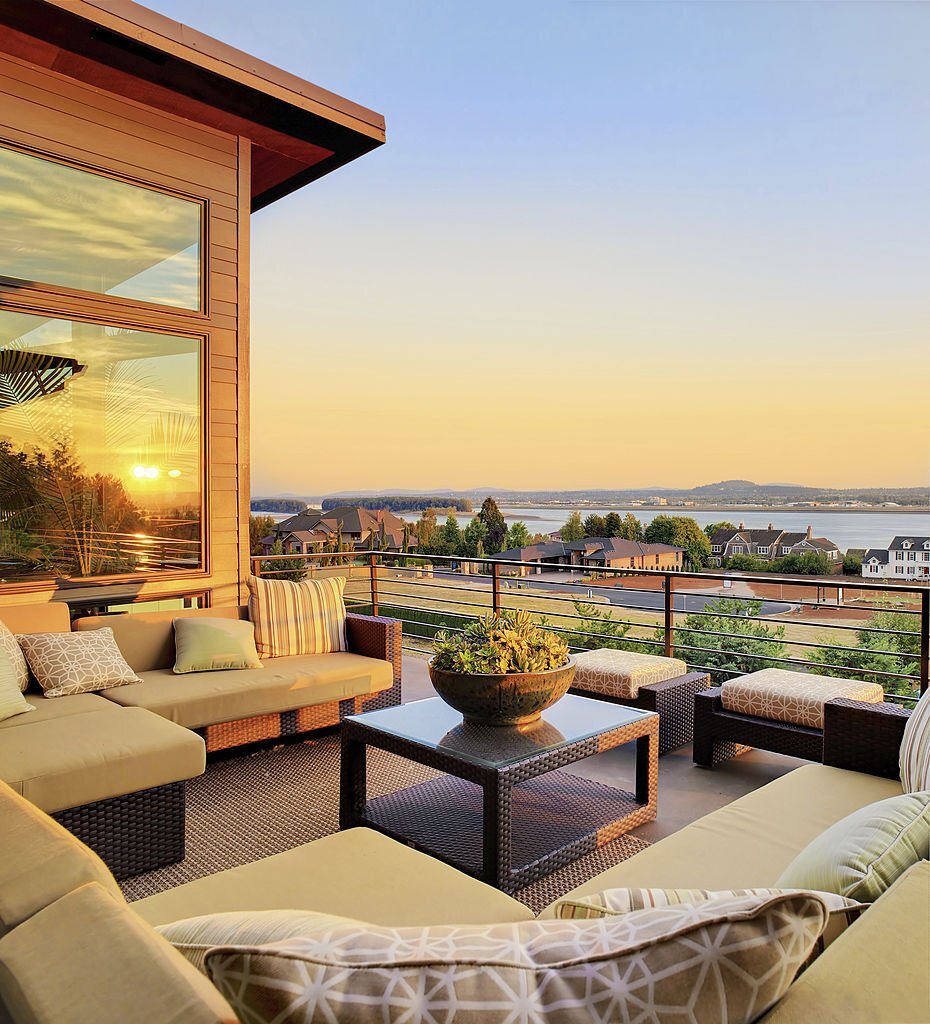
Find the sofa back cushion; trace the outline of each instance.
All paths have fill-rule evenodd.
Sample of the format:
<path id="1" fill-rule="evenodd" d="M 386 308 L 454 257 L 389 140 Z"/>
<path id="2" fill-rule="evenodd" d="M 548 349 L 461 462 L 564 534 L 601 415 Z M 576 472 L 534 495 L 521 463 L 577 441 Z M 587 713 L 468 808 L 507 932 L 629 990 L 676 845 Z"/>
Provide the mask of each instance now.
<path id="1" fill-rule="evenodd" d="M 0 995 L 14 1020 L 22 1024 L 114 1024 L 135 1021 L 156 1021 L 160 1024 L 235 1024 L 237 1018 L 223 998 L 203 976 L 149 926 L 95 882 L 70 892 L 0 939 Z"/>
<path id="2" fill-rule="evenodd" d="M 905 793 L 914 793 L 930 790 L 930 688 L 920 699 L 906 722 L 900 748 L 899 765 L 902 787 Z"/>
<path id="3" fill-rule="evenodd" d="M 118 646 L 124 658 L 135 672 L 146 672 L 156 669 L 173 668 L 176 658 L 174 622 L 178 618 L 201 617 L 243 619 L 248 617 L 245 607 L 227 606 L 216 608 L 188 609 L 154 612 L 130 613 L 83 617 L 74 621 L 74 630 L 90 630 L 108 627 L 112 629 Z"/>
<path id="4" fill-rule="evenodd" d="M 54 820 L 16 792 L 4 782 L 0 782 L 0 936 L 71 891 L 89 882 L 97 882 L 117 901 L 122 901 L 120 889 L 108 868 L 98 856 Z"/>
<path id="5" fill-rule="evenodd" d="M 8 606 L 0 607 L 0 619 L 13 634 L 60 632 L 71 632 L 70 608 L 61 601 L 41 604 Z"/>

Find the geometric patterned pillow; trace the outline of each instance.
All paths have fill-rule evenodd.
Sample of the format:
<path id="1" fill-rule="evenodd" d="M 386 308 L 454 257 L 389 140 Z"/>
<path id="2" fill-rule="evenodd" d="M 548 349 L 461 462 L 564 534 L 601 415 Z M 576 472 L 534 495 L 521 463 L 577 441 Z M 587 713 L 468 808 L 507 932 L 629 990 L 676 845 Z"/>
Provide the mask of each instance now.
<path id="1" fill-rule="evenodd" d="M 50 698 L 84 692 L 91 692 L 142 681 L 127 664 L 116 643 L 112 629 L 107 627 L 83 632 L 22 634 L 16 637 L 34 674 L 46 696 Z"/>
<path id="2" fill-rule="evenodd" d="M 3 622 L 0 622 L 0 651 L 6 656 L 13 670 L 19 689 L 24 692 L 28 689 L 29 679 L 29 670 L 21 648 L 16 637 Z"/>
<path id="3" fill-rule="evenodd" d="M 915 793 L 930 790 L 930 689 L 923 694 L 905 723 L 899 755 L 899 765 L 902 787 L 905 793 Z"/>
<path id="4" fill-rule="evenodd" d="M 354 922 L 326 923 L 304 935 L 262 945 L 221 945 L 205 953 L 206 972 L 242 1021 L 314 1024 L 337 1021 L 419 1024 L 455 1021 L 459 1024 L 566 1024 L 577 1021 L 647 1021 L 651 1024 L 701 1024 L 708 1021 L 749 1024 L 777 1002 L 793 981 L 826 926 L 826 907 L 817 897 L 804 893 L 761 898 L 727 898 L 582 921 L 540 920 L 511 924 L 389 928 Z"/>

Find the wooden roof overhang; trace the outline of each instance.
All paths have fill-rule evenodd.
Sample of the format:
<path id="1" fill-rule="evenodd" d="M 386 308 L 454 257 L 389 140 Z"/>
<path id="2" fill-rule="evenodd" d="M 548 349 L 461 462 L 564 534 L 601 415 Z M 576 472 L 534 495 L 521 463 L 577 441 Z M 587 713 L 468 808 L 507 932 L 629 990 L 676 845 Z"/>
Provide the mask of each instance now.
<path id="1" fill-rule="evenodd" d="M 0 51 L 74 79 L 207 126 L 252 140 L 252 211 L 257 210 L 385 143 L 385 125 L 383 116 L 128 0 L 0 0 Z"/>

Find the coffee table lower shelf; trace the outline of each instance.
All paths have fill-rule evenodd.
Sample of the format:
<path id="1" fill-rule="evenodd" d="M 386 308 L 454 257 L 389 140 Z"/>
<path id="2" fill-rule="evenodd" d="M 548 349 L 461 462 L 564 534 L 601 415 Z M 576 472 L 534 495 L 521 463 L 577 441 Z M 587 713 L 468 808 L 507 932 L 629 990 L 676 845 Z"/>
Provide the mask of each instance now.
<path id="1" fill-rule="evenodd" d="M 522 782 L 512 788 L 508 814 L 511 834 L 510 877 L 493 880 L 505 892 L 522 888 L 655 817 L 655 808 L 638 802 L 634 794 L 559 770 Z M 383 796 L 371 798 L 353 823 L 373 827 L 415 848 L 431 854 L 476 877 L 483 878 L 483 865 L 485 828 L 482 787 L 453 776 L 444 776 Z"/>

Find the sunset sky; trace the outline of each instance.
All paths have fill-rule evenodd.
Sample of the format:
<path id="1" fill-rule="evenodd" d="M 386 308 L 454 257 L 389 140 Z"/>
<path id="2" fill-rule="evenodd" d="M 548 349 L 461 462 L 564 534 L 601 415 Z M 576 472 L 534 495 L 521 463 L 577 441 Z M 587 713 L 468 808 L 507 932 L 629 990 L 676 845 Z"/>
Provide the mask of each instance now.
<path id="1" fill-rule="evenodd" d="M 253 217 L 253 494 L 317 494 L 344 489 L 496 486 L 522 488 L 685 486 L 731 477 L 830 485 L 926 485 L 930 465 L 930 5 L 901 3 L 685 3 L 282 0 L 257 6 L 250 0 L 151 0 L 152 7 L 386 114 L 388 145 Z"/>

